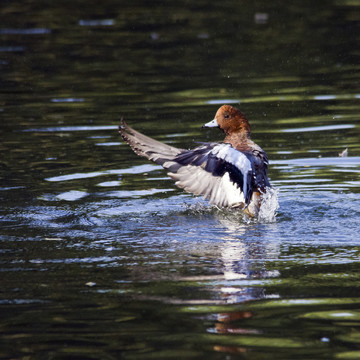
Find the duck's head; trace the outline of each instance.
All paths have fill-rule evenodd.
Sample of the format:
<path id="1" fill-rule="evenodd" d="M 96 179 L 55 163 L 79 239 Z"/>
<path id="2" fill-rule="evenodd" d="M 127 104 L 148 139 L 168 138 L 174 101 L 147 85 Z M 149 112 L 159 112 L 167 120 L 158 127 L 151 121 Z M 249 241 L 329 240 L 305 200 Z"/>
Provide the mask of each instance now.
<path id="1" fill-rule="evenodd" d="M 236 133 L 250 135 L 251 130 L 250 125 L 245 115 L 238 109 L 229 105 L 222 105 L 217 111 L 213 120 L 203 125 L 203 127 L 218 127 L 223 130 L 227 134 L 231 134 Z"/>

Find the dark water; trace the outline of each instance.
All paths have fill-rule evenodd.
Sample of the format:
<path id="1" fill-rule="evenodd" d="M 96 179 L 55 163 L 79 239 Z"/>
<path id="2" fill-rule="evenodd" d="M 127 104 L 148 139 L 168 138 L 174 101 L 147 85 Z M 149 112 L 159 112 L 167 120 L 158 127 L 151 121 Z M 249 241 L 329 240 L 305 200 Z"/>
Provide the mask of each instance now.
<path id="1" fill-rule="evenodd" d="M 0 253 L 1 284 L 0 311 L 0 358 L 5 359 L 313 359 L 358 359 L 360 355 L 360 180 L 359 1 L 246 2 L 242 1 L 198 2 L 178 1 L 113 1 L 89 2 L 75 0 L 58 2 L 40 1 L 4 1 L 0 3 L 0 150 Z M 200 129 L 202 124 L 212 119 L 218 107 L 225 103 L 236 104 L 250 117 L 254 140 L 266 150 L 271 161 L 270 178 L 277 189 L 280 207 L 275 218 L 247 221 L 238 214 L 211 208 L 203 201 L 175 188 L 162 169 L 133 154 L 120 140 L 116 129 L 122 115 L 136 128 L 160 140 L 181 147 L 194 147 L 197 141 L 222 140 L 220 132 Z M 337 156 L 347 148 L 349 157 Z"/>

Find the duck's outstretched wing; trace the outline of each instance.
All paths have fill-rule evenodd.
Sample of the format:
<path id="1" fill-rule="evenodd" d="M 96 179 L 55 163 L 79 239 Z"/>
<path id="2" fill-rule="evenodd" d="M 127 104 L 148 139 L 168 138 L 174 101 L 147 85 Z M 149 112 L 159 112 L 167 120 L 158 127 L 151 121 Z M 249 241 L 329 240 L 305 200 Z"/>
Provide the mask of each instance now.
<path id="1" fill-rule="evenodd" d="M 170 171 L 168 175 L 176 181 L 176 185 L 188 192 L 198 195 L 202 195 L 213 204 L 222 207 L 230 207 L 237 206 L 245 208 L 250 203 L 253 193 L 257 191 L 256 178 L 253 163 L 245 154 L 235 149 L 229 144 L 207 143 L 200 146 L 192 150 L 179 149 L 162 143 L 140 133 L 129 126 L 123 121 L 119 131 L 122 137 L 131 147 L 135 153 L 159 164 Z"/>
<path id="2" fill-rule="evenodd" d="M 137 155 L 143 156 L 150 160 L 167 168 L 172 165 L 171 161 L 179 154 L 186 150 L 184 150 L 163 143 L 149 137 L 135 130 L 126 124 L 126 122 L 122 120 L 121 124 L 119 127 L 119 132 L 124 141 L 128 143 L 133 150 Z"/>

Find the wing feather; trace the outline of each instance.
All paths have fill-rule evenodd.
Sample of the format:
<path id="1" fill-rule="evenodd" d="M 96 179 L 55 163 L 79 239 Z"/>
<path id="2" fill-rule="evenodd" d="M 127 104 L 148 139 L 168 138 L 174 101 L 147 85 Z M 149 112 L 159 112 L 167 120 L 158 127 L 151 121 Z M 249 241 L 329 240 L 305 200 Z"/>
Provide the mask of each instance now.
<path id="1" fill-rule="evenodd" d="M 127 125 L 125 121 L 121 121 L 123 122 L 119 128 L 119 132 L 122 137 L 130 146 L 137 155 L 143 156 L 152 161 L 165 167 L 164 164 L 166 164 L 166 169 L 176 164 L 171 162 L 176 156 L 185 151 L 184 149 L 180 149 L 163 143 L 153 139 L 135 130 Z"/>

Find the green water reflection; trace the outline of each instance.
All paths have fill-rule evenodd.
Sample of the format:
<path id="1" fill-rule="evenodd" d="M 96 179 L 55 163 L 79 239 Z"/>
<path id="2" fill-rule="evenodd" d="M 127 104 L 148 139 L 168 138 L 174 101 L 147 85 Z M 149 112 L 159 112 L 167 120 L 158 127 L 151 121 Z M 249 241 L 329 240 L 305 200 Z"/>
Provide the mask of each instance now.
<path id="1" fill-rule="evenodd" d="M 252 2 L 227 0 L 222 2 L 154 1 L 73 1 L 53 2 L 32 0 L 0 3 L 0 181 L 1 359 L 239 359 L 354 359 L 359 357 L 359 231 L 360 227 L 359 70 L 359 1 Z M 134 127 L 159 140 L 187 149 L 202 141 L 222 141 L 222 133 L 201 130 L 202 123 L 212 119 L 218 107 L 224 103 L 237 105 L 249 116 L 255 141 L 269 154 L 271 182 L 279 189 L 280 209 L 275 222 L 245 221 L 236 214 L 213 208 L 174 187 L 164 171 L 136 156 L 121 142 L 116 129 L 122 116 Z M 347 147 L 349 157 L 337 156 Z"/>

